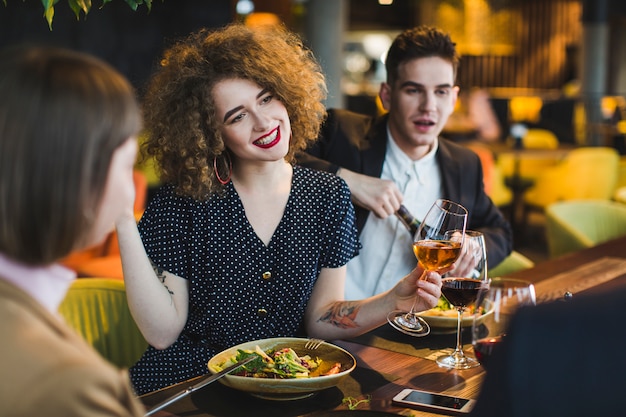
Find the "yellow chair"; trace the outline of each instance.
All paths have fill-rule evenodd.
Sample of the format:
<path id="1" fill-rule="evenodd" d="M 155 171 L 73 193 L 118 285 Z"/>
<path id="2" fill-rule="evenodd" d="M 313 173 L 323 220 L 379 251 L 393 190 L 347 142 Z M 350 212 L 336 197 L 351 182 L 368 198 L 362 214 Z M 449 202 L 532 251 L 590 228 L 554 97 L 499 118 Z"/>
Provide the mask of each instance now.
<path id="1" fill-rule="evenodd" d="M 59 313 L 64 317 L 66 322 L 85 338 L 103 357 L 119 367 L 127 368 L 136 362 L 146 349 L 148 345 L 132 317 L 127 303 L 124 282 L 118 279 L 102 278 L 79 278 L 73 282 L 65 298 L 59 308 Z"/>
<path id="2" fill-rule="evenodd" d="M 615 149 L 607 147 L 582 147 L 571 150 L 560 163 L 550 168 L 546 168 L 536 179 L 535 184 L 525 193 L 524 200 L 526 207 L 544 211 L 550 204 L 560 201 L 583 199 L 596 199 L 611 200 L 615 189 L 618 173 L 619 154 Z"/>
<path id="3" fill-rule="evenodd" d="M 519 252 L 514 250 L 499 264 L 494 267 L 489 269 L 488 273 L 489 277 L 501 277 L 506 276 L 515 272 L 531 268 L 535 265 L 534 262 Z"/>
<path id="4" fill-rule="evenodd" d="M 544 153 L 538 148 L 534 148 L 537 152 L 530 151 L 525 149 L 519 151 L 519 155 L 515 152 L 504 152 L 499 154 L 497 158 L 496 163 L 500 171 L 505 178 L 510 178 L 514 176 L 515 172 L 515 164 L 518 163 L 518 173 L 520 177 L 525 180 L 535 181 L 545 170 L 559 164 L 563 157 L 564 152 L 551 152 L 551 149 L 547 149 Z"/>
<path id="5" fill-rule="evenodd" d="M 614 200 L 622 203 L 626 203 L 626 157 L 621 156 L 618 166 L 618 174 L 616 182 L 615 189 L 613 193 L 613 198 Z"/>
<path id="6" fill-rule="evenodd" d="M 560 202 L 552 204 L 546 209 L 546 236 L 550 257 L 552 258 L 596 245 L 609 240 L 626 235 L 626 205 L 608 200 L 573 200 L 575 201 Z"/>
<path id="7" fill-rule="evenodd" d="M 556 135 L 551 131 L 546 129 L 536 128 L 530 128 L 525 135 L 522 140 L 523 147 L 526 149 L 557 149 L 559 146 L 559 141 Z"/>

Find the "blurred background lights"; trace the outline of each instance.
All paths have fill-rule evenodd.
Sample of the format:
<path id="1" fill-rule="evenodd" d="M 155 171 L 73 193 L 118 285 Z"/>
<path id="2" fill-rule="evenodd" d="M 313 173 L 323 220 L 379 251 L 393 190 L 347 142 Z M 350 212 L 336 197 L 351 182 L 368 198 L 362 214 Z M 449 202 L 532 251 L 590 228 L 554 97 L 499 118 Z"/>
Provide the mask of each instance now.
<path id="1" fill-rule="evenodd" d="M 390 46 L 392 41 L 390 37 L 386 34 L 379 33 L 381 34 L 370 34 L 364 35 L 362 42 L 363 42 L 363 48 L 365 52 L 369 57 L 373 59 L 382 61 L 386 52 Z"/>
<path id="2" fill-rule="evenodd" d="M 236 5 L 236 12 L 241 15 L 246 15 L 252 13 L 254 10 L 254 4 L 252 0 L 238 0 L 237 4 Z"/>

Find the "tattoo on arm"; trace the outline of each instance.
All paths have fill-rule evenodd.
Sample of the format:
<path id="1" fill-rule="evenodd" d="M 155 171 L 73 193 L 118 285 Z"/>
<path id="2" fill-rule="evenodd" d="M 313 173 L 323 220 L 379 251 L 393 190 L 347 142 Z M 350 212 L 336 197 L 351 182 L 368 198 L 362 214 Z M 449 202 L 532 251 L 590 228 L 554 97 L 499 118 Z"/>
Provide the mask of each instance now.
<path id="1" fill-rule="evenodd" d="M 157 277 L 166 289 L 170 295 L 174 295 L 174 292 L 171 290 L 169 288 L 165 283 L 165 281 L 166 277 L 164 273 L 164 269 L 158 266 L 151 261 L 150 261 Z"/>
<path id="2" fill-rule="evenodd" d="M 359 304 L 351 302 L 336 302 L 317 320 L 321 322 L 326 322 L 343 329 L 359 327 L 356 321 L 357 314 L 360 308 Z"/>

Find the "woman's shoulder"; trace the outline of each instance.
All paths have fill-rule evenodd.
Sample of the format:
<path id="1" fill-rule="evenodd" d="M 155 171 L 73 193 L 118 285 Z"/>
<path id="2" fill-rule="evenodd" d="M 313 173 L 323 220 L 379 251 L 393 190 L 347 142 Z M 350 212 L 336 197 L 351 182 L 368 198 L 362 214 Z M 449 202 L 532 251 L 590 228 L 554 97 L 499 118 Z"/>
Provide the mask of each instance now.
<path id="1" fill-rule="evenodd" d="M 153 205 L 164 206 L 175 206 L 191 208 L 194 207 L 200 207 L 206 204 L 211 199 L 199 200 L 189 196 L 184 195 L 178 192 L 173 184 L 165 184 L 159 188 L 149 203 Z"/>
<path id="2" fill-rule="evenodd" d="M 343 179 L 333 173 L 295 165 L 294 168 L 294 180 L 299 181 L 315 189 L 325 192 L 332 190 L 339 190 L 348 189 L 347 185 Z"/>

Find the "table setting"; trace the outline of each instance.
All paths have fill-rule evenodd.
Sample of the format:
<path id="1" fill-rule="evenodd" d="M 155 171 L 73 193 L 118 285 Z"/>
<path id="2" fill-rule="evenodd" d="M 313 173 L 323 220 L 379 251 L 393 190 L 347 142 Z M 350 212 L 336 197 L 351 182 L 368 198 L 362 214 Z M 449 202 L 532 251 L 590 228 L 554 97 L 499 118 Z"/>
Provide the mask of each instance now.
<path id="1" fill-rule="evenodd" d="M 362 417 L 389 417 L 394 415 L 415 416 L 436 416 L 442 413 L 401 406 L 392 402 L 392 398 L 406 388 L 429 391 L 464 398 L 477 398 L 486 371 L 483 364 L 467 369 L 445 368 L 436 363 L 437 358 L 453 353 L 456 342 L 455 316 L 445 317 L 446 323 L 441 325 L 425 316 L 431 331 L 426 337 L 415 337 L 398 331 L 390 325 L 384 325 L 365 334 L 349 340 L 336 340 L 323 342 L 329 349 L 347 353 L 347 357 L 354 359 L 353 365 L 344 370 L 345 374 L 329 386 L 298 399 L 275 399 L 261 398 L 243 390 L 228 386 L 224 377 L 192 393 L 166 408 L 155 413 L 156 417 L 177 416 L 234 416 L 253 415 L 257 416 Z M 626 285 L 626 237 L 591 248 L 541 263 L 530 269 L 514 273 L 509 277 L 534 286 L 536 304 L 558 300 L 566 300 L 579 295 Z M 203 376 L 139 397 L 149 410 L 173 395 L 202 382 Z M 463 319 L 461 328 L 464 354 L 475 358 L 475 345 L 488 334 L 479 331 Z M 479 296 L 475 304 L 482 305 L 486 296 Z M 491 328 L 492 324 L 484 320 L 483 325 Z M 307 344 L 308 339 L 300 339 L 299 343 Z"/>

